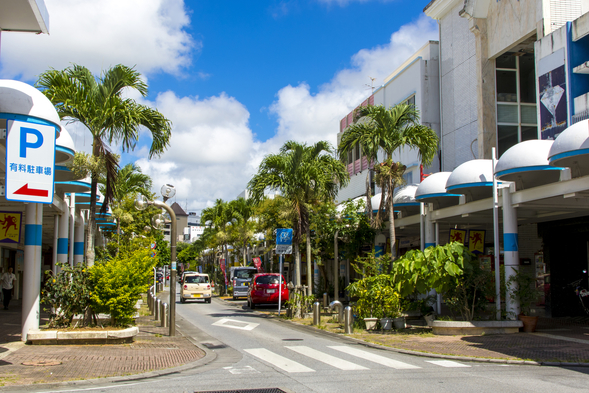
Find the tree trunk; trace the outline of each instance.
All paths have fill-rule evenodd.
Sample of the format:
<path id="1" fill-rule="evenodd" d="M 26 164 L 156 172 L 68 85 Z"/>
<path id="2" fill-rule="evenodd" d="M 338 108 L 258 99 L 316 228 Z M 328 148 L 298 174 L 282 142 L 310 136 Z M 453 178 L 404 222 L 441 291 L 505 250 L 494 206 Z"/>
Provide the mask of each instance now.
<path id="1" fill-rule="evenodd" d="M 311 245 L 310 232 L 310 228 L 307 228 L 306 233 L 306 247 L 307 255 L 306 253 L 307 261 L 307 282 L 308 290 L 307 294 L 311 294 L 312 293 L 312 289 L 313 275 L 311 274 L 312 270 L 311 255 Z"/>
<path id="2" fill-rule="evenodd" d="M 95 226 L 96 222 L 95 220 L 96 210 L 97 180 L 94 174 L 92 174 L 91 186 L 91 190 L 90 211 L 86 239 L 86 265 L 89 267 L 93 266 L 95 259 L 95 247 L 94 243 L 95 233 Z M 98 156 L 97 151 L 94 151 L 94 156 Z M 93 150 L 96 150 L 95 146 Z"/>
<path id="3" fill-rule="evenodd" d="M 392 269 L 392 265 L 396 259 L 397 255 L 396 254 L 396 247 L 395 249 L 396 241 L 396 237 L 394 221 L 394 205 L 392 196 L 393 192 L 394 183 L 389 182 L 390 193 L 390 197 L 388 205 L 389 225 L 391 252 L 391 264 L 389 268 L 389 273 Z"/>
<path id="4" fill-rule="evenodd" d="M 373 212 L 372 206 L 371 203 L 371 187 L 370 176 L 371 172 L 369 167 L 368 173 L 366 179 L 366 209 L 370 225 L 374 225 Z"/>
<path id="5" fill-rule="evenodd" d="M 297 287 L 301 286 L 301 260 L 299 243 L 297 242 L 293 242 L 294 244 L 295 264 L 295 286 Z"/>

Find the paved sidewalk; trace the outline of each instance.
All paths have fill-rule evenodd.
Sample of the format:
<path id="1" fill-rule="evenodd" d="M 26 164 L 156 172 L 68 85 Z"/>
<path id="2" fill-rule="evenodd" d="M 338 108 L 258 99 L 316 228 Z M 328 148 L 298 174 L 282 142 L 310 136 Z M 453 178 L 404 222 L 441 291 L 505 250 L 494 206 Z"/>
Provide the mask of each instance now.
<path id="1" fill-rule="evenodd" d="M 152 316 L 142 316 L 137 319 L 139 334 L 132 344 L 99 345 L 26 345 L 21 342 L 21 302 L 12 302 L 9 310 L 0 313 L 0 386 L 8 386 L 67 382 L 97 378 L 122 377 L 146 373 L 160 374 L 177 370 L 178 366 L 188 365 L 199 366 L 197 362 L 205 357 L 205 351 L 186 338 L 177 330 L 175 338 L 167 336 L 168 328 L 159 327 Z"/>
<path id="2" fill-rule="evenodd" d="M 425 321 L 413 321 L 416 326 L 401 333 L 394 331 L 381 331 L 357 333 L 353 335 L 347 335 L 352 339 L 365 342 L 369 345 L 383 346 L 403 353 L 467 360 L 546 365 L 589 366 L 589 317 L 580 317 L 576 318 L 539 318 L 536 333 L 522 333 L 499 335 L 469 336 L 434 336 L 423 326 Z M 333 334 L 309 325 L 311 321 L 281 320 L 287 323 L 296 323 L 309 329 L 328 334 Z M 273 318 L 277 318 L 274 307 L 257 309 Z M 243 302 L 235 302 L 230 298 L 223 298 L 228 303 L 242 308 Z M 329 317 L 322 317 L 323 324 Z M 408 320 L 409 326 L 413 322 Z"/>

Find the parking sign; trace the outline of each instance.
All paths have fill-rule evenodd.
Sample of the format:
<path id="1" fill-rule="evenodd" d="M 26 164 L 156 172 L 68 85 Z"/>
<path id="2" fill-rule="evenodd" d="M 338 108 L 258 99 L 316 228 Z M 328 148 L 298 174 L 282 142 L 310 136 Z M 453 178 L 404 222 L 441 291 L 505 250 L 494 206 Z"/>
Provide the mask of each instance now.
<path id="1" fill-rule="evenodd" d="M 276 254 L 292 254 L 292 246 L 293 230 L 288 228 L 282 228 L 276 230 Z"/>
<path id="2" fill-rule="evenodd" d="M 5 195 L 7 200 L 48 204 L 52 203 L 54 190 L 55 150 L 56 131 L 54 126 L 40 124 L 15 120 L 7 120 L 6 152 L 6 186 Z"/>

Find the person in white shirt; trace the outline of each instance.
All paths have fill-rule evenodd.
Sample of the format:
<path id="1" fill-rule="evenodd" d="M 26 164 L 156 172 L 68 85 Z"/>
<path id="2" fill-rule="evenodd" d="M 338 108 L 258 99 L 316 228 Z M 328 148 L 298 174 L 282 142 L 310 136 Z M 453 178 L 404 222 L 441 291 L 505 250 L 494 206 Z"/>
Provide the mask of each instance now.
<path id="1" fill-rule="evenodd" d="M 11 266 L 7 272 L 3 273 L 0 279 L 2 285 L 3 299 L 4 310 L 8 310 L 8 306 L 12 296 L 13 283 L 16 277 L 12 272 L 13 270 Z"/>

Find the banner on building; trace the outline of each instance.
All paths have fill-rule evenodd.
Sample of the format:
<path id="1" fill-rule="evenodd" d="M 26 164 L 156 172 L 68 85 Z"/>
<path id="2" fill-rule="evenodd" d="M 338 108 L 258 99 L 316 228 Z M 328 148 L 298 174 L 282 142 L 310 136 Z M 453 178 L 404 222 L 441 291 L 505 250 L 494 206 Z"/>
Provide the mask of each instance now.
<path id="1" fill-rule="evenodd" d="M 469 239 L 468 243 L 469 247 L 469 251 L 475 254 L 484 254 L 485 230 L 469 230 Z"/>
<path id="2" fill-rule="evenodd" d="M 226 270 L 225 259 L 221 259 L 220 262 L 220 267 L 223 273 L 224 277 L 225 285 L 228 285 L 228 281 L 226 273 Z"/>
<path id="3" fill-rule="evenodd" d="M 466 230 L 452 229 L 450 231 L 450 237 L 449 242 L 458 242 L 464 244 L 466 243 Z"/>
<path id="4" fill-rule="evenodd" d="M 22 220 L 22 212 L 0 212 L 0 243 L 7 243 L 16 244 L 20 243 L 20 232 Z"/>

